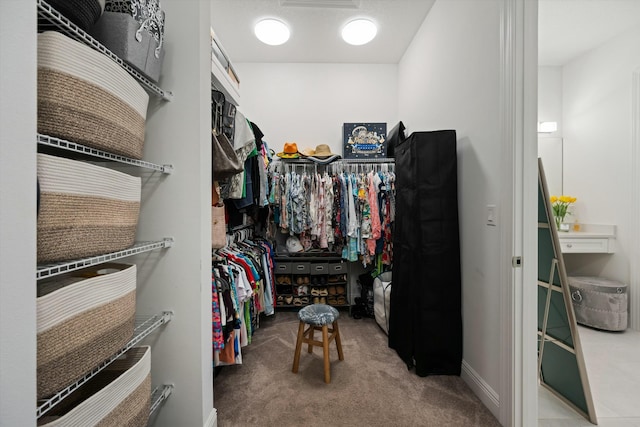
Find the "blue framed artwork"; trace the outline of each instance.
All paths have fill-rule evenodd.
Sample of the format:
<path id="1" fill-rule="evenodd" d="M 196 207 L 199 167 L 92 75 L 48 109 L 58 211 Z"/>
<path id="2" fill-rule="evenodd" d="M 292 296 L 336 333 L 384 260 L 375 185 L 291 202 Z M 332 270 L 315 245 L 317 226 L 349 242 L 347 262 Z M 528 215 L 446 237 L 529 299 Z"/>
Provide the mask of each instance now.
<path id="1" fill-rule="evenodd" d="M 386 141 L 387 133 L 387 123 L 343 123 L 343 159 L 350 159 L 385 158 L 387 145 Z"/>

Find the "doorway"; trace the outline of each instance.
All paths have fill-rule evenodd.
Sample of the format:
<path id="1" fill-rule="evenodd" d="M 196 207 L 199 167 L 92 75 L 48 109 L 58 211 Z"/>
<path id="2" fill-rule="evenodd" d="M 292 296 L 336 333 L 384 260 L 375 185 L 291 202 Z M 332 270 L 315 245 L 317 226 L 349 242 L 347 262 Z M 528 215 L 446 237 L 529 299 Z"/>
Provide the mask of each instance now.
<path id="1" fill-rule="evenodd" d="M 640 351 L 640 333 L 638 287 L 640 271 L 632 260 L 640 256 L 639 244 L 640 225 L 635 223 L 640 214 L 639 175 L 634 166 L 640 164 L 638 150 L 640 122 L 640 54 L 629 46 L 640 41 L 640 4 L 634 1 L 580 0 L 573 1 L 539 0 L 539 43 L 540 67 L 552 67 L 545 70 L 560 75 L 558 129 L 556 137 L 563 139 L 562 192 L 576 197 L 583 202 L 578 211 L 581 221 L 616 225 L 616 251 L 612 254 L 564 254 L 568 275 L 593 275 L 613 278 L 629 284 L 631 327 L 623 332 L 606 332 L 578 326 L 597 415 L 601 425 L 639 425 L 640 411 L 635 402 L 640 401 L 640 391 L 632 385 L 640 382 Z M 539 395 L 539 426 L 584 425 L 584 420 L 543 390 Z M 609 197 L 620 200 L 630 197 L 627 213 L 606 212 Z M 619 183 L 612 184 L 600 179 L 596 168 L 614 164 L 617 172 L 605 171 L 610 175 L 618 175 Z M 540 95 L 538 121 L 549 121 L 550 107 Z M 571 38 L 575 41 L 573 55 L 559 60 L 560 50 L 569 46 Z M 585 42 L 600 36 L 599 41 L 578 46 L 578 41 Z M 544 62 L 554 54 L 556 62 Z M 628 196 L 610 194 L 619 190 Z M 592 143 L 598 140 L 608 148 Z M 582 38 L 581 27 L 588 33 Z"/>

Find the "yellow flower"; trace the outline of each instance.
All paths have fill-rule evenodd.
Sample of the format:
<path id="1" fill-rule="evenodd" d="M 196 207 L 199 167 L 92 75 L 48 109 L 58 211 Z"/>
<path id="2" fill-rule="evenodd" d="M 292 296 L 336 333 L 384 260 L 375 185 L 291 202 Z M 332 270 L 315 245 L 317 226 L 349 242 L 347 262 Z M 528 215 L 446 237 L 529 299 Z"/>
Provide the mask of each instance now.
<path id="1" fill-rule="evenodd" d="M 569 206 L 577 201 L 576 197 L 562 195 L 558 197 L 556 196 L 550 196 L 550 201 L 552 205 L 553 214 L 555 219 L 556 225 L 559 228 L 560 223 L 564 222 L 564 219 L 567 214 L 571 214 L 568 211 Z"/>

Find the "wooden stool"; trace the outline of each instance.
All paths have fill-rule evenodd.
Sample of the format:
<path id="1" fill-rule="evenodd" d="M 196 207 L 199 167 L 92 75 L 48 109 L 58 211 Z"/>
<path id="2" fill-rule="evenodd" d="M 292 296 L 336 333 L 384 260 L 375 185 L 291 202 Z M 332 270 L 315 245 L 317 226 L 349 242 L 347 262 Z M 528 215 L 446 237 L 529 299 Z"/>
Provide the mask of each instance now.
<path id="1" fill-rule="evenodd" d="M 298 314 L 299 321 L 300 320 L 292 371 L 294 373 L 298 372 L 301 350 L 303 343 L 308 344 L 308 353 L 312 353 L 314 346 L 323 347 L 324 365 L 324 377 L 325 383 L 330 383 L 330 368 L 329 345 L 331 341 L 335 339 L 339 360 L 344 360 L 337 320 L 340 314 L 337 309 L 325 304 L 312 304 L 301 309 Z M 322 331 L 322 341 L 318 341 L 314 340 L 314 330 Z M 305 331 L 305 325 L 309 326 Z M 327 327 L 331 324 L 332 328 Z"/>

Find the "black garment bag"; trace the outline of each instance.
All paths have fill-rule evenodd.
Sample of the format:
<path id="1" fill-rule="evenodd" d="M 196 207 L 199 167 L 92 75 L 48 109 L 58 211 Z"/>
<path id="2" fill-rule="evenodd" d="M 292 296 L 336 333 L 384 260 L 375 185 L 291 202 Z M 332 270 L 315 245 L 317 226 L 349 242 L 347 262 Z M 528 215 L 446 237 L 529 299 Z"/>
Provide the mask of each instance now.
<path id="1" fill-rule="evenodd" d="M 461 375 L 462 348 L 461 282 L 458 213 L 456 132 L 452 130 L 429 132 L 415 132 L 395 146 L 396 172 L 396 213 L 393 236 L 394 263 L 391 296 L 389 334 L 389 346 L 394 349 L 410 369 L 414 367 L 418 376 L 437 375 Z"/>

